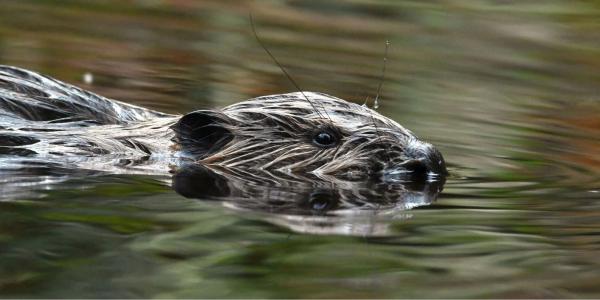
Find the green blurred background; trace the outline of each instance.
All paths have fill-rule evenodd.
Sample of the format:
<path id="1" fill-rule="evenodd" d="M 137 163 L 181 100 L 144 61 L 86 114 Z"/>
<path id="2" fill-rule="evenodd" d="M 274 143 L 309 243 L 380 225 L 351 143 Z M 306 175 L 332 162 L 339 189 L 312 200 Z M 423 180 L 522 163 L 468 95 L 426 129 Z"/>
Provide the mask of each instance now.
<path id="1" fill-rule="evenodd" d="M 171 113 L 184 113 L 195 109 L 220 107 L 255 96 L 295 91 L 291 84 L 253 38 L 248 15 L 253 14 L 260 37 L 304 90 L 319 91 L 359 103 L 376 93 L 386 40 L 391 43 L 379 111 L 407 127 L 442 150 L 452 174 L 440 199 L 432 205 L 382 220 L 386 228 L 381 236 L 308 235 L 295 232 L 270 216 L 232 211 L 216 203 L 186 199 L 171 191 L 164 179 L 150 176 L 109 176 L 79 179 L 31 189 L 36 193 L 0 203 L 0 295 L 6 297 L 181 297 L 376 298 L 399 297 L 431 298 L 510 297 L 600 297 L 600 175 L 600 1 L 551 0 L 547 1 L 367 1 L 200 1 L 178 0 L 101 1 L 0 1 L 0 63 L 28 68 L 112 98 Z M 89 72 L 95 80 L 87 84 L 83 79 Z"/>

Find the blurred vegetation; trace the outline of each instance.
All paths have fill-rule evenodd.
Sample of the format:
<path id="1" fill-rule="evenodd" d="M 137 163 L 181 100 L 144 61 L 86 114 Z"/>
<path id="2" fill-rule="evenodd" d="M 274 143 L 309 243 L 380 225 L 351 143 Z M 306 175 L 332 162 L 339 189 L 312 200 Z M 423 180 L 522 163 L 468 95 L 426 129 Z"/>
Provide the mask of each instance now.
<path id="1" fill-rule="evenodd" d="M 252 12 L 261 37 L 303 89 L 323 92 L 360 103 L 373 96 L 379 83 L 385 40 L 392 42 L 379 110 L 439 147 L 451 167 L 452 176 L 437 204 L 409 212 L 407 217 L 386 219 L 392 229 L 387 237 L 358 237 L 302 235 L 271 223 L 265 216 L 225 209 L 217 203 L 183 199 L 157 178 L 109 176 L 68 181 L 38 191 L 45 196 L 0 203 L 0 296 L 5 297 L 157 297 L 166 298 L 195 297 L 358 298 L 366 297 L 475 298 L 599 297 L 600 155 L 599 89 L 600 75 L 600 1 L 553 0 L 549 1 L 366 1 L 188 1 L 184 0 L 90 1 L 20 1 L 0 0 L 0 63 L 29 68 L 113 98 L 172 113 L 183 113 L 199 108 L 220 107 L 254 96 L 295 90 L 252 37 L 248 16 Z M 93 84 L 84 84 L 82 75 L 93 73 Z"/>

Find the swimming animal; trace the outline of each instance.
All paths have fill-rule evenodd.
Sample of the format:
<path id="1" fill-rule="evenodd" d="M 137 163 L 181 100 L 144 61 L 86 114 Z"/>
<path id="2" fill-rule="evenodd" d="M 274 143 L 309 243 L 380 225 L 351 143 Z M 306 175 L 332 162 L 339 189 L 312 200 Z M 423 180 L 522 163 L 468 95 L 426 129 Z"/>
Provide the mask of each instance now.
<path id="1" fill-rule="evenodd" d="M 286 174 L 305 174 L 322 178 L 335 178 L 354 181 L 378 178 L 388 179 L 435 180 L 447 174 L 444 158 L 435 147 L 418 139 L 414 134 L 396 122 L 367 107 L 321 93 L 299 92 L 258 97 L 220 109 L 195 111 L 184 115 L 167 114 L 109 99 L 32 71 L 10 66 L 0 66 L 0 160 L 17 157 L 68 164 L 76 168 L 117 172 L 167 172 L 169 168 L 184 164 L 200 164 L 207 167 L 240 169 L 247 171 L 256 170 Z"/>

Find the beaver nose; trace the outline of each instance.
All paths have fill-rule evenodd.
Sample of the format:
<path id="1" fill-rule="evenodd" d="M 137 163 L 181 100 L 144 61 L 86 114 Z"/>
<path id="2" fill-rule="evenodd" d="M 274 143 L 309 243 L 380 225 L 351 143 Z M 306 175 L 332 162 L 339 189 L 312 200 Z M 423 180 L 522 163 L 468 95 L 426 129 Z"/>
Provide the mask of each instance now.
<path id="1" fill-rule="evenodd" d="M 406 158 L 404 161 L 394 166 L 394 168 L 387 174 L 400 174 L 404 177 L 407 176 L 414 180 L 436 180 L 447 175 L 448 173 L 446 169 L 445 162 L 440 152 L 430 144 L 415 140 L 407 145 L 404 154 Z"/>
<path id="2" fill-rule="evenodd" d="M 444 176 L 448 175 L 448 171 L 447 171 L 444 159 L 442 155 L 436 148 L 429 144 L 428 144 L 427 150 L 424 154 L 424 156 L 419 160 L 423 161 L 426 167 L 430 174 L 430 176 L 432 172 L 436 176 Z"/>
<path id="3" fill-rule="evenodd" d="M 429 169 L 427 166 L 426 162 L 422 159 L 413 159 L 409 160 L 406 160 L 397 166 L 405 170 L 409 173 L 414 176 L 418 176 L 425 175 L 428 173 Z"/>

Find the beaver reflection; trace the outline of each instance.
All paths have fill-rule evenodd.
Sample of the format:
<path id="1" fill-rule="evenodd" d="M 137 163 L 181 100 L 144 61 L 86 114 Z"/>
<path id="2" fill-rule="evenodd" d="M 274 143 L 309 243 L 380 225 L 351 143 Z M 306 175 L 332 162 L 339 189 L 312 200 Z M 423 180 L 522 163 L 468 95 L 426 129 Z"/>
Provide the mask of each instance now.
<path id="1" fill-rule="evenodd" d="M 178 193 L 189 198 L 223 201 L 226 206 L 241 210 L 267 213 L 276 218 L 275 222 L 295 230 L 316 233 L 337 233 L 337 220 L 349 221 L 339 217 L 374 215 L 388 215 L 432 203 L 443 188 L 444 181 L 427 182 L 419 181 L 395 182 L 371 181 L 365 182 L 327 181 L 317 178 L 300 177 L 266 172 L 260 172 L 250 175 L 243 171 L 227 169 L 215 169 L 204 166 L 190 164 L 177 171 L 172 178 L 172 187 Z M 302 216 L 321 217 L 314 219 L 297 219 Z M 301 228 L 297 228 L 299 221 L 303 222 Z M 362 231 L 352 233 L 366 234 Z"/>

